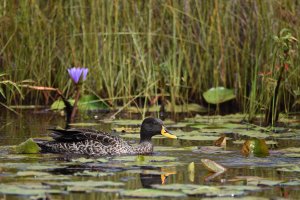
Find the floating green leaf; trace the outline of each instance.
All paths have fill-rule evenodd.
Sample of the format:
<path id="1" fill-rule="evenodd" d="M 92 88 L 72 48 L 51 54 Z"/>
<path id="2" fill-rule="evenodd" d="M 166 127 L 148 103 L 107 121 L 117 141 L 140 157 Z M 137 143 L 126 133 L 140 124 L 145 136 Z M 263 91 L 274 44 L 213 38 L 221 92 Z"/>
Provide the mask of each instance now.
<path id="1" fill-rule="evenodd" d="M 289 166 L 276 169 L 277 171 L 292 172 L 300 172 L 300 166 L 296 165 L 291 165 L 293 166 Z"/>
<path id="2" fill-rule="evenodd" d="M 238 176 L 233 179 L 228 181 L 233 182 L 242 181 L 246 183 L 246 184 L 250 186 L 250 185 L 255 186 L 274 186 L 279 184 L 283 181 L 277 180 L 270 180 L 262 177 L 254 176 Z"/>
<path id="3" fill-rule="evenodd" d="M 126 197 L 130 197 L 147 198 L 160 198 L 164 197 L 177 198 L 181 198 L 186 196 L 185 194 L 181 192 L 169 191 L 155 189 L 151 189 L 141 188 L 143 189 L 130 190 L 126 190 L 121 192 L 121 195 Z"/>
<path id="4" fill-rule="evenodd" d="M 236 98 L 235 94 L 234 93 L 234 89 L 229 89 L 222 87 L 215 87 L 217 88 L 212 88 L 205 92 L 203 94 L 204 99 L 209 103 L 214 104 L 219 104 Z"/>
<path id="5" fill-rule="evenodd" d="M 166 162 L 178 160 L 177 159 L 176 157 L 162 156 L 147 156 L 139 155 L 137 156 L 123 156 L 114 158 L 113 160 L 117 161 L 138 162 Z"/>
<path id="6" fill-rule="evenodd" d="M 37 187 L 33 185 L 23 185 L 25 184 L 20 185 L 16 185 L 0 184 L 0 192 L 1 194 L 20 195 L 32 196 L 50 194 L 57 194 L 64 193 L 63 191 L 52 189 L 47 188 L 43 187 Z"/>
<path id="7" fill-rule="evenodd" d="M 245 191 L 257 191 L 261 190 L 259 187 L 255 186 L 251 186 L 233 185 L 229 185 L 225 186 L 199 186 L 198 188 L 190 190 L 183 190 L 183 192 L 189 195 L 197 195 L 212 196 L 221 197 L 232 196 L 243 195 L 247 192 Z"/>
<path id="8" fill-rule="evenodd" d="M 46 185 L 55 186 L 74 186 L 95 187 L 105 187 L 109 186 L 109 187 L 113 186 L 117 187 L 122 186 L 124 186 L 124 183 L 119 182 L 105 181 L 95 181 L 90 180 L 86 181 L 74 181 L 56 182 L 51 182 L 45 183 Z"/>
<path id="9" fill-rule="evenodd" d="M 234 151 L 229 151 L 224 149 L 223 147 L 209 146 L 202 146 L 192 152 L 200 153 L 209 154 L 218 154 L 222 153 L 223 154 L 231 153 Z"/>
<path id="10" fill-rule="evenodd" d="M 260 157 L 264 157 L 269 155 L 269 151 L 266 143 L 264 139 L 253 138 L 251 139 L 246 140 L 244 144 L 243 143 L 242 151 L 241 151 L 243 155 L 248 156 L 253 154 L 255 156 Z"/>
<path id="11" fill-rule="evenodd" d="M 17 153 L 21 153 L 30 154 L 39 153 L 41 149 L 33 140 L 34 139 L 30 138 L 29 139 L 22 143 L 14 147 L 15 152 Z"/>
<path id="12" fill-rule="evenodd" d="M 196 150 L 199 148 L 196 146 L 180 147 L 164 146 L 155 146 L 154 148 L 155 152 L 162 152 L 177 151 L 191 151 Z"/>
<path id="13" fill-rule="evenodd" d="M 50 174 L 46 172 L 34 171 L 20 171 L 18 172 L 17 172 L 16 176 L 49 176 Z"/>
<path id="14" fill-rule="evenodd" d="M 89 159 L 82 157 L 76 159 L 72 159 L 72 162 L 86 163 L 90 163 L 95 162 L 95 159 L 87 158 Z"/>
<path id="15" fill-rule="evenodd" d="M 73 175 L 78 176 L 86 176 L 99 177 L 113 175 L 113 173 L 104 172 L 92 171 L 85 170 L 82 172 L 77 172 Z"/>
<path id="16" fill-rule="evenodd" d="M 167 184 L 163 185 L 159 184 L 155 184 L 151 186 L 154 187 L 152 188 L 163 190 L 189 190 L 198 188 L 200 186 L 193 184 Z"/>
<path id="17" fill-rule="evenodd" d="M 291 180 L 293 181 L 289 181 L 280 183 L 280 185 L 287 186 L 299 186 L 300 184 L 300 180 Z"/>
<path id="18" fill-rule="evenodd" d="M 252 130 L 240 129 L 235 131 L 240 135 L 241 135 L 252 137 L 261 138 L 266 138 L 270 136 L 271 135 L 266 132 L 262 132 L 258 130 Z"/>

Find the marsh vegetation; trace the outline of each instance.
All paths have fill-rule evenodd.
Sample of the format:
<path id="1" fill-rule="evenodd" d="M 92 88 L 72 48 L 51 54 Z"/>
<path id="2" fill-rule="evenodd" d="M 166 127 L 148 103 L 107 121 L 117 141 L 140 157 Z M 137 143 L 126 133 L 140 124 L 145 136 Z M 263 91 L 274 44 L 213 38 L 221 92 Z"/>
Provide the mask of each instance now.
<path id="1" fill-rule="evenodd" d="M 73 199 L 116 199 L 157 197 L 189 199 L 241 196 L 258 199 L 295 198 L 299 197 L 299 149 L 300 69 L 299 65 L 300 3 L 296 0 L 285 1 L 233 0 L 229 1 L 215 0 L 208 1 L 184 0 L 113 1 L 103 0 L 44 1 L 40 0 L 18 1 L 1 0 L 0 5 L 0 178 L 0 197 L 4 199 L 44 199 L 48 198 Z M 141 156 L 79 156 L 35 153 L 25 154 L 22 146 L 27 138 L 48 137 L 48 128 L 58 127 L 89 127 L 113 132 L 134 145 L 137 141 L 140 122 L 147 116 L 159 117 L 178 136 L 178 140 L 167 141 L 159 137 L 153 140 L 156 147 L 153 155 Z M 63 110 L 70 114 L 65 120 Z M 211 174 L 210 169 L 223 172 Z"/>

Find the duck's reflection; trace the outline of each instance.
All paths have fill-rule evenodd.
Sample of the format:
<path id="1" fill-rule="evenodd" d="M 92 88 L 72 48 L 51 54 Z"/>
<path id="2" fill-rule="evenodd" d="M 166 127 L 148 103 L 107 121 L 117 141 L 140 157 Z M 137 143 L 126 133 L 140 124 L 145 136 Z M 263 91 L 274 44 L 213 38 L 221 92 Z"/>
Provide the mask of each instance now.
<path id="1" fill-rule="evenodd" d="M 161 168 L 160 170 L 155 173 L 150 171 L 145 170 L 145 172 L 144 173 L 140 173 L 140 177 L 141 185 L 145 188 L 151 188 L 151 185 L 158 184 L 166 184 L 169 176 L 172 175 L 176 174 L 176 169 L 174 168 Z"/>

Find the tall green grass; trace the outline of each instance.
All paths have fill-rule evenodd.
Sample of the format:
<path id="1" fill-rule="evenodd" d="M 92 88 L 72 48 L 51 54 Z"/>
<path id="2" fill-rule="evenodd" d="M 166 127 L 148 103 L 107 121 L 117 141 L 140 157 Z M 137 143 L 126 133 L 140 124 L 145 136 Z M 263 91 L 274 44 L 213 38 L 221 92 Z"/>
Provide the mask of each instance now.
<path id="1" fill-rule="evenodd" d="M 144 97 L 142 102 L 146 105 L 153 96 L 163 93 L 173 105 L 180 103 L 195 102 L 203 103 L 202 94 L 205 90 L 215 86 L 224 86 L 230 88 L 235 88 L 237 95 L 237 105 L 239 109 L 250 113 L 250 117 L 267 106 L 269 82 L 264 82 L 258 73 L 274 69 L 274 50 L 272 36 L 279 33 L 282 28 L 289 28 L 295 37 L 299 39 L 300 27 L 300 4 L 296 1 L 262 1 L 258 0 L 248 1 L 225 1 L 219 0 L 209 1 L 157 0 L 141 1 L 115 1 L 99 0 L 45 1 L 41 0 L 19 1 L 2 0 L 0 4 L 0 46 L 1 72 L 9 74 L 9 80 L 16 82 L 24 80 L 33 80 L 35 85 L 58 87 L 68 94 L 71 85 L 66 72 L 67 68 L 73 66 L 84 66 L 90 69 L 86 85 L 88 90 L 109 101 L 112 105 L 129 103 L 138 94 Z M 7 89 L 7 103 L 41 103 L 45 100 L 40 93 L 23 89 L 25 100 L 19 98 Z M 299 49 L 296 49 L 295 55 L 291 59 L 291 68 L 287 75 L 291 90 L 295 89 L 299 84 Z"/>

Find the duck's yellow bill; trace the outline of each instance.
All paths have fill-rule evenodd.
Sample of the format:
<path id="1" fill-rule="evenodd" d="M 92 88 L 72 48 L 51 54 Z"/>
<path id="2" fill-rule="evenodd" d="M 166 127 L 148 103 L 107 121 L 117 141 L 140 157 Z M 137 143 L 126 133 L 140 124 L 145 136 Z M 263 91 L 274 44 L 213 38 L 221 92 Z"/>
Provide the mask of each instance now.
<path id="1" fill-rule="evenodd" d="M 172 134 L 167 130 L 166 129 L 163 125 L 162 127 L 161 132 L 162 135 L 168 138 L 176 139 L 178 137 Z"/>

